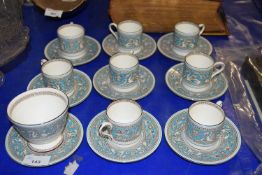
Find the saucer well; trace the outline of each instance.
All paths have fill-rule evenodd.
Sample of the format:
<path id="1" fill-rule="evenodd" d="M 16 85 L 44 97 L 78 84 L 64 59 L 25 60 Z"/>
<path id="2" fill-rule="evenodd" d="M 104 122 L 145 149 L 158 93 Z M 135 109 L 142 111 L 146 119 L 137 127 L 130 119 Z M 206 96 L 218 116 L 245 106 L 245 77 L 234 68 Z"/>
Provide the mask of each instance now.
<path id="1" fill-rule="evenodd" d="M 150 155 L 156 150 L 160 143 L 162 136 L 161 126 L 158 122 L 152 115 L 145 111 L 143 113 L 143 132 L 144 136 L 140 143 L 135 146 L 128 148 L 122 148 L 119 146 L 111 146 L 112 144 L 106 139 L 100 136 L 98 130 L 100 126 L 106 119 L 106 113 L 107 112 L 103 111 L 96 115 L 89 124 L 86 133 L 88 143 L 92 150 L 98 155 L 105 159 L 116 162 L 123 163 L 128 163 L 138 161 L 144 159 Z"/>
<path id="2" fill-rule="evenodd" d="M 154 76 L 150 70 L 145 67 L 141 65 L 139 67 L 139 84 L 137 88 L 128 92 L 124 92 L 118 91 L 114 88 L 113 89 L 110 83 L 110 79 L 109 66 L 107 65 L 100 69 L 96 72 L 93 78 L 93 83 L 94 87 L 97 91 L 100 94 L 106 98 L 113 100 L 120 99 L 124 99 L 122 98 L 128 99 L 137 100 L 142 98 L 148 95 L 154 88 L 155 84 L 155 80 Z"/>
<path id="3" fill-rule="evenodd" d="M 179 55 L 173 51 L 173 33 L 169 33 L 164 35 L 158 40 L 157 45 L 158 49 L 162 54 L 168 58 L 172 59 L 173 60 L 183 62 L 185 57 L 180 55 Z M 199 40 L 197 46 L 193 51 L 201 52 L 210 55 L 212 52 L 213 48 L 211 44 L 208 40 L 201 36 L 200 35 Z"/>
<path id="4" fill-rule="evenodd" d="M 150 36 L 144 33 L 143 32 L 142 39 L 142 50 L 136 54 L 135 55 L 141 60 L 145 59 L 149 57 L 155 53 L 157 46 L 156 48 L 156 43 L 154 39 Z M 117 41 L 115 38 L 112 34 L 110 34 L 103 40 L 102 45 L 102 46 L 104 50 L 107 54 L 111 56 L 119 52 L 118 47 Z"/>
<path id="5" fill-rule="evenodd" d="M 16 131 L 13 127 L 10 128 L 6 136 L 5 143 L 6 150 L 9 156 L 16 162 L 25 166 L 33 166 L 31 165 L 23 164 L 23 160 L 25 156 L 29 155 L 40 156 L 51 156 L 48 166 L 58 163 L 64 160 L 73 154 L 81 144 L 83 137 L 83 128 L 81 122 L 74 116 L 75 115 L 69 114 L 68 120 L 65 129 L 63 133 L 63 138 L 64 136 L 63 142 L 55 149 L 54 150 L 42 153 L 37 152 L 33 151 L 29 148 L 27 143 Z M 33 167 L 39 167 L 37 165 Z"/>
<path id="6" fill-rule="evenodd" d="M 98 41 L 95 39 L 91 37 L 87 36 L 85 36 L 85 40 L 87 52 L 85 55 L 79 58 L 75 59 L 69 59 L 72 63 L 75 66 L 84 64 L 90 62 L 96 58 L 99 54 L 101 50 L 101 47 Z M 59 46 L 59 42 L 58 38 L 56 38 L 48 43 L 45 48 L 44 52 L 45 56 L 48 60 L 59 58 L 63 58 L 59 55 L 59 50 L 60 50 Z"/>
<path id="7" fill-rule="evenodd" d="M 241 137 L 239 131 L 235 125 L 230 119 L 226 118 L 224 126 L 221 132 L 220 139 L 217 146 L 210 149 L 202 149 L 196 148 L 192 146 L 185 140 L 185 136 L 183 136 L 185 131 L 185 125 L 187 120 L 188 114 L 188 108 L 183 110 L 179 111 L 171 116 L 167 122 L 165 128 L 165 136 L 168 143 L 172 150 L 176 152 L 180 156 L 187 160 L 198 164 L 213 165 L 220 164 L 225 162 L 231 159 L 236 155 L 240 148 L 241 144 Z"/>
<path id="8" fill-rule="evenodd" d="M 92 82 L 88 75 L 81 71 L 76 69 L 74 69 L 74 73 L 73 77 L 75 82 L 75 88 L 74 93 L 70 96 L 69 97 L 69 106 L 72 107 L 77 105 L 84 101 L 89 95 L 92 89 Z M 28 85 L 27 90 L 45 87 L 44 84 L 42 75 L 40 73 L 31 80 Z"/>
<path id="9" fill-rule="evenodd" d="M 181 79 L 183 71 L 183 64 L 185 63 L 180 63 L 170 68 L 167 72 L 165 78 L 166 83 L 170 90 L 180 97 L 194 101 L 205 100 L 212 100 L 217 98 L 223 95 L 226 91 L 228 87 L 228 84 L 226 79 L 224 75 L 222 74 L 219 75 L 213 78 L 211 82 L 211 86 L 208 90 L 201 92 L 192 92 L 186 89 L 181 83 Z"/>

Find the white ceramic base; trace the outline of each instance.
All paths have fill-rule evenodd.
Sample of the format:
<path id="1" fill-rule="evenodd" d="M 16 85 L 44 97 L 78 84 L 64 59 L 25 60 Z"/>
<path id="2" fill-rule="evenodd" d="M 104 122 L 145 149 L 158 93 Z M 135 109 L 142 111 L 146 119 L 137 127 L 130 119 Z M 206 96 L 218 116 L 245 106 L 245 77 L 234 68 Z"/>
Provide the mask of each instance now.
<path id="1" fill-rule="evenodd" d="M 181 83 L 184 88 L 192 92 L 203 92 L 209 90 L 212 86 L 211 82 L 209 85 L 203 87 L 199 87 L 197 88 L 189 86 L 188 84 L 183 81 Z"/>
<path id="2" fill-rule="evenodd" d="M 120 88 L 114 85 L 110 84 L 112 88 L 119 92 L 129 92 L 138 88 L 139 86 L 138 82 L 137 84 L 132 87 L 126 88 Z"/>
<path id="3" fill-rule="evenodd" d="M 82 50 L 81 52 L 77 53 L 71 53 L 73 54 L 66 53 L 60 50 L 59 51 L 59 55 L 63 58 L 67 58 L 65 59 L 71 60 L 78 59 L 82 57 L 87 53 L 87 49 Z"/>
<path id="4" fill-rule="evenodd" d="M 142 46 L 134 50 L 129 50 L 119 47 L 118 48 L 119 51 L 125 53 L 133 54 L 137 54 L 142 50 Z"/>
<path id="5" fill-rule="evenodd" d="M 192 141 L 191 142 L 187 136 L 186 137 L 185 130 L 181 135 L 181 136 L 187 144 L 194 148 L 201 150 L 207 151 L 211 151 L 217 149 L 221 143 L 221 139 L 219 138 L 215 143 L 215 144 L 208 146 L 202 146 L 194 144 Z"/>
<path id="6" fill-rule="evenodd" d="M 131 142 L 127 143 L 119 142 L 112 140 L 113 141 L 108 141 L 108 145 L 114 148 L 118 149 L 122 149 L 122 150 L 134 148 L 139 145 L 141 144 L 141 143 L 144 139 L 144 134 L 143 130 L 141 134 L 138 138 Z"/>
<path id="7" fill-rule="evenodd" d="M 174 47 L 173 50 L 177 55 L 184 57 L 192 51 L 190 50 L 184 50 Z"/>
<path id="8" fill-rule="evenodd" d="M 53 150 L 59 146 L 63 141 L 63 136 L 61 135 L 53 141 L 49 143 L 43 144 L 36 144 L 28 143 L 28 147 L 32 150 L 38 152 L 45 152 Z"/>

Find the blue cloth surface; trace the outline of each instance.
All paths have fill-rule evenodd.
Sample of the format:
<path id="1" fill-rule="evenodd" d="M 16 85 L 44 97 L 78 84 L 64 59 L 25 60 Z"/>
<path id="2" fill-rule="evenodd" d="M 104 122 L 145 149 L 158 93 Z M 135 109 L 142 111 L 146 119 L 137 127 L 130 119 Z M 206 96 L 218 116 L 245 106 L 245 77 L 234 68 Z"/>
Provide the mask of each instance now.
<path id="1" fill-rule="evenodd" d="M 78 162 L 80 166 L 75 174 L 80 175 L 84 174 L 101 175 L 111 174 L 126 175 L 133 175 L 137 174 L 150 175 L 154 174 L 163 175 L 171 174 L 188 175 L 194 174 L 209 175 L 215 175 L 228 174 L 241 175 L 252 174 L 259 162 L 243 140 L 239 153 L 231 160 L 221 165 L 209 166 L 195 164 L 187 161 L 177 155 L 168 145 L 163 134 L 161 143 L 157 150 L 149 157 L 139 162 L 124 164 L 116 163 L 105 160 L 94 153 L 88 145 L 85 136 L 79 148 L 72 156 L 57 164 L 46 168 L 31 168 L 20 165 L 14 162 L 8 155 L 5 150 L 5 137 L 7 132 L 11 125 L 7 118 L 6 109 L 9 102 L 17 95 L 25 91 L 30 80 L 36 75 L 40 73 L 40 61 L 44 56 L 44 49 L 46 44 L 51 40 L 57 37 L 56 31 L 58 27 L 71 21 L 82 25 L 86 30 L 86 34 L 95 38 L 101 43 L 105 37 L 109 34 L 108 25 L 111 21 L 108 15 L 108 8 L 109 2 L 106 0 L 88 0 L 87 5 L 73 15 L 60 20 L 53 19 L 43 16 L 43 13 L 34 7 L 24 7 L 24 20 L 26 25 L 30 27 L 30 41 L 25 51 L 20 55 L 18 59 L 3 68 L 6 78 L 4 85 L 0 87 L 0 118 L 1 122 L 0 133 L 0 175 L 9 175 L 27 174 L 25 175 L 63 174 L 65 166 L 76 157 L 83 159 Z M 141 106 L 156 117 L 160 123 L 163 130 L 168 119 L 173 113 L 190 106 L 193 102 L 183 99 L 177 96 L 170 91 L 165 83 L 165 74 L 167 70 L 178 62 L 166 58 L 157 51 L 153 56 L 140 62 L 152 71 L 156 79 L 156 86 L 152 93 L 146 97 L 138 101 Z M 247 41 L 241 39 L 242 31 L 236 29 L 232 19 L 239 21 L 248 28 L 249 36 L 253 40 L 252 44 L 258 43 L 262 40 L 261 25 L 262 17 L 251 1 L 245 1 L 245 6 L 233 0 L 227 0 L 224 4 L 226 12 L 229 18 L 229 28 L 232 30 L 231 37 L 206 37 L 216 47 L 232 41 L 232 38 L 240 38 L 242 44 L 251 44 Z M 79 118 L 83 126 L 85 131 L 91 119 L 101 111 L 105 109 L 111 101 L 106 99 L 101 96 L 93 89 L 90 95 L 84 102 L 77 106 L 70 109 L 70 112 Z M 76 68 L 84 72 L 92 78 L 97 70 L 108 63 L 109 56 L 102 50 L 98 58 L 89 63 Z M 229 91 L 224 96 L 219 99 L 224 101 L 224 108 L 227 116 L 234 121 L 234 113 L 230 98 Z M 157 41 L 162 34 L 149 34 Z M 250 19 L 256 19 L 257 23 Z M 239 15 L 239 13 L 246 15 L 246 16 Z"/>

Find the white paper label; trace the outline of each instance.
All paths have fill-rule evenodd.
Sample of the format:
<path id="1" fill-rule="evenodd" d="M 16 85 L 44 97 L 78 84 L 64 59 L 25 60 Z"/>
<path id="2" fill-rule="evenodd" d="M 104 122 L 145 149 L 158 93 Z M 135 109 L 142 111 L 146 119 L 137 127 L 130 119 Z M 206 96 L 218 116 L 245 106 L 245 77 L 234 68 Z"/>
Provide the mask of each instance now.
<path id="1" fill-rule="evenodd" d="M 71 161 L 68 166 L 65 167 L 64 174 L 67 175 L 73 175 L 77 169 L 78 169 L 79 165 L 75 160 L 72 164 Z"/>
<path id="2" fill-rule="evenodd" d="M 57 17 L 61 18 L 63 11 L 61 10 L 53 10 L 55 9 L 46 8 L 44 16 L 45 15 L 46 16 L 53 17 Z"/>
<path id="3" fill-rule="evenodd" d="M 51 156 L 36 156 L 32 154 L 30 155 L 26 155 L 23 160 L 22 164 L 24 164 L 32 166 L 44 166 L 48 165 L 50 160 Z"/>

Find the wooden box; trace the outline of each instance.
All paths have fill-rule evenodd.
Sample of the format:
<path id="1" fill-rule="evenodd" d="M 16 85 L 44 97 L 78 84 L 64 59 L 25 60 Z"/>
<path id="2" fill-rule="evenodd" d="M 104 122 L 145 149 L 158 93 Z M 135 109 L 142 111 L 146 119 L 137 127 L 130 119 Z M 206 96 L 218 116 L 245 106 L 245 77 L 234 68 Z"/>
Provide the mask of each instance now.
<path id="1" fill-rule="evenodd" d="M 174 26 L 177 22 L 184 21 L 191 21 L 198 24 L 203 23 L 207 26 L 204 34 L 209 35 L 227 35 L 228 33 L 227 27 L 223 15 L 223 13 L 220 8 L 221 4 L 220 0 L 110 0 L 109 13 L 111 17 L 113 22 L 118 23 L 123 20 L 130 19 L 140 21 L 143 25 L 145 32 L 169 32 L 173 31 Z"/>

